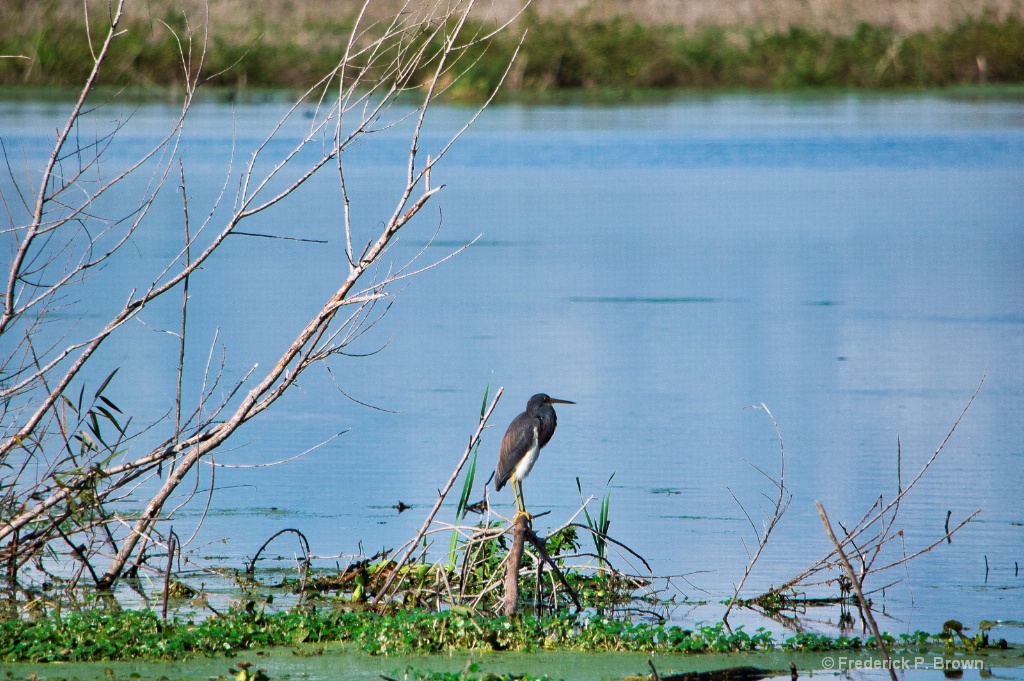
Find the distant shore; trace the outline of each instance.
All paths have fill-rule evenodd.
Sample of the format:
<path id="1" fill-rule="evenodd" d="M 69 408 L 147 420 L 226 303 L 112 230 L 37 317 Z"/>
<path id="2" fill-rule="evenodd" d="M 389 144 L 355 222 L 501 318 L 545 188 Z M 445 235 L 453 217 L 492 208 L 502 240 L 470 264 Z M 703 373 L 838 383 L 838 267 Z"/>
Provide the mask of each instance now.
<path id="1" fill-rule="evenodd" d="M 750 2 L 660 3 L 675 8 L 663 23 L 654 22 L 655 0 L 622 3 L 606 3 L 538 2 L 492 41 L 467 53 L 465 74 L 452 90 L 454 98 L 477 99 L 497 85 L 524 32 L 526 37 L 504 87 L 508 94 L 540 95 L 570 91 L 619 92 L 678 89 L 922 88 L 975 84 L 1024 84 L 1024 0 L 1006 0 L 951 3 L 894 0 L 885 4 L 783 0 L 752 11 Z M 337 0 L 289 3 L 292 12 L 284 12 L 277 2 L 257 11 L 255 2 L 211 2 L 209 18 L 189 2 L 134 4 L 101 82 L 106 85 L 173 87 L 181 78 L 181 50 L 191 31 L 193 56 L 206 44 L 203 70 L 215 85 L 234 90 L 263 87 L 307 87 L 341 60 L 355 17 Z M 0 83 L 4 87 L 69 87 L 83 81 L 92 65 L 82 4 L 56 0 L 35 3 L 1 0 L 5 16 L 0 35 Z M 106 20 L 105 3 L 90 3 L 93 41 Z M 494 28 L 496 20 L 484 7 L 475 28 L 485 31 Z M 390 2 L 383 2 L 375 10 L 386 13 Z M 628 13 L 613 17 L 611 7 Z"/>
<path id="2" fill-rule="evenodd" d="M 1024 19 L 1024 0 L 717 0 L 711 3 L 692 0 L 529 0 L 528 11 L 544 19 L 582 23 L 608 21 L 620 17 L 648 26 L 670 25 L 695 30 L 712 26 L 727 28 L 746 27 L 778 32 L 794 26 L 829 31 L 843 36 L 853 33 L 861 23 L 887 26 L 901 32 L 928 31 L 938 28 L 950 29 L 972 19 L 987 17 L 998 22 L 1013 18 Z M 362 7 L 364 0 L 293 0 L 269 3 L 257 0 L 130 0 L 124 8 L 129 22 L 157 22 L 173 12 L 185 12 L 197 27 L 207 16 L 219 35 L 232 40 L 270 26 L 283 29 L 282 36 L 298 36 L 316 24 L 337 24 L 354 16 Z M 12 18 L 71 17 L 80 20 L 83 14 L 82 0 L 0 0 L 4 15 Z M 372 0 L 366 5 L 365 17 L 369 22 L 392 18 L 399 11 L 417 11 L 437 5 L 437 0 Z M 473 14 L 481 21 L 506 21 L 523 10 L 526 0 L 475 0 Z M 99 18 L 108 12 L 107 0 L 89 0 L 90 11 Z"/>

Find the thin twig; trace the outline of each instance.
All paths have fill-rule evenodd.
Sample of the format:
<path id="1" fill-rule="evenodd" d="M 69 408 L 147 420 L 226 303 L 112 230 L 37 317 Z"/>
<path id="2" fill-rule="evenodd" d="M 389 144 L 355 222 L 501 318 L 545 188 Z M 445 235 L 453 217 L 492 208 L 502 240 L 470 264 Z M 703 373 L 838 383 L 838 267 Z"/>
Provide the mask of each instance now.
<path id="1" fill-rule="evenodd" d="M 738 600 L 742 589 L 768 543 L 772 532 L 788 509 L 793 497 L 788 491 L 785 485 L 785 447 L 780 427 L 766 404 L 762 403 L 758 408 L 766 412 L 774 427 L 779 446 L 780 460 L 779 480 L 775 480 L 754 465 L 755 470 L 761 473 L 777 488 L 778 493 L 772 514 L 767 520 L 762 533 L 758 533 L 757 529 L 745 508 L 733 494 L 733 497 L 754 529 L 755 536 L 758 540 L 757 550 L 750 556 L 741 578 L 735 589 L 722 617 L 722 621 L 728 624 L 728 616 Z"/>
<path id="2" fill-rule="evenodd" d="M 920 481 L 935 462 L 957 429 L 979 393 L 987 376 L 983 375 L 977 387 L 939 445 L 909 483 L 905 487 L 902 483 L 902 447 L 899 438 L 897 444 L 897 478 L 898 492 L 894 499 L 883 505 L 877 500 L 839 543 L 842 548 L 846 546 L 869 530 L 874 525 L 883 521 L 886 513 L 890 513 L 890 522 L 878 534 L 862 544 L 881 545 L 895 538 L 888 534 L 903 499 Z M 778 587 L 777 591 L 785 591 L 805 582 L 810 577 L 829 568 L 836 553 L 834 547 L 823 557 L 801 572 Z M 906 564 L 906 560 L 900 560 L 877 570 L 881 570 L 898 565 Z M 953 534 L 977 514 L 977 512 L 949 533 Z M 909 558 L 922 554 L 918 552 Z M 938 543 L 945 539 L 945 533 L 942 538 Z"/>

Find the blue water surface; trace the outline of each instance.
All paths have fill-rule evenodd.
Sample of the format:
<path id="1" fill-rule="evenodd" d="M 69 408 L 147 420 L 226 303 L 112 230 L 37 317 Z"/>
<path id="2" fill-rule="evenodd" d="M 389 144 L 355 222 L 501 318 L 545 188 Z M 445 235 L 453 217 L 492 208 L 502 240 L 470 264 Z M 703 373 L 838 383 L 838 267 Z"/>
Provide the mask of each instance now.
<path id="1" fill-rule="evenodd" d="M 869 580 L 889 631 L 939 630 L 943 621 L 1024 620 L 1024 513 L 1020 493 L 1024 459 L 1024 104 L 1017 100 L 936 96 L 777 96 L 724 95 L 629 106 L 491 106 L 431 174 L 444 188 L 401 235 L 384 266 L 425 265 L 478 238 L 455 258 L 410 280 L 381 322 L 331 363 L 333 377 L 319 370 L 218 454 L 193 485 L 197 497 L 169 521 L 184 538 L 205 518 L 189 547 L 200 561 L 238 565 L 278 529 L 300 528 L 325 566 L 402 544 L 414 535 L 473 432 L 485 390 L 505 389 L 481 448 L 474 498 L 480 498 L 505 426 L 540 391 L 578 403 L 559 407 L 559 429 L 525 485 L 526 500 L 544 532 L 571 519 L 585 497 L 611 494 L 610 533 L 639 553 L 691 603 L 671 613 L 686 623 L 719 619 L 775 499 L 781 447 L 767 405 L 783 436 L 786 486 L 794 500 L 742 591 L 748 597 L 795 576 L 829 550 L 814 501 L 846 528 L 910 483 L 979 392 L 931 468 L 903 500 L 892 530 L 903 529 L 878 560 L 880 565 L 938 544 L 931 552 Z M 272 364 L 347 272 L 337 171 L 329 167 L 288 200 L 247 222 L 244 231 L 306 239 L 290 241 L 234 236 L 192 280 L 186 394 L 195 405 L 206 366 L 223 367 L 223 385 Z M 212 212 L 209 234 L 222 226 L 244 166 L 287 106 L 272 101 L 242 104 L 200 103 L 193 109 L 180 145 L 193 230 Z M 102 357 L 95 375 L 122 367 L 110 393 L 142 423 L 169 413 L 175 392 L 177 345 L 172 335 L 181 299 L 177 295 L 141 315 Z M 140 277 L 155 277 L 183 246 L 181 179 L 176 164 L 144 227 L 68 313 L 97 319 L 123 302 Z M 393 210 L 407 162 L 407 125 L 353 147 L 345 166 L 357 239 L 368 240 Z M 21 176 L 37 174 L 66 105 L 0 103 L 0 135 Z M 128 121 L 109 161 L 114 168 L 153 144 L 179 113 L 172 105 L 111 108 L 95 129 Z M 474 112 L 450 105 L 429 116 L 420 161 L 440 148 Z M 312 111 L 266 147 L 264 169 L 295 146 Z M 512 513 L 511 493 L 488 490 L 497 512 Z M 981 514 L 947 543 L 943 532 L 977 511 Z M 328 441 L 305 456 L 280 466 L 262 467 Z M 624 552 L 614 559 L 643 572 L 640 563 Z M 449 534 L 438 534 L 431 551 L 446 551 Z M 806 615 L 822 627 L 838 613 Z"/>

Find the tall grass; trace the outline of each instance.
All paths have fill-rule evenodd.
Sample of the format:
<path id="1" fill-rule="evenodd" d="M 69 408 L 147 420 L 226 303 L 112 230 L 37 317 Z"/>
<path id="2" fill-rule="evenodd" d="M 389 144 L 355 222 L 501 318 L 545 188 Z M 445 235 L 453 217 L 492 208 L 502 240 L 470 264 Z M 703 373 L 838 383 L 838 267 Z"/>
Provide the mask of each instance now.
<path id="1" fill-rule="evenodd" d="M 615 474 L 613 473 L 609 478 L 606 484 L 607 491 L 601 501 L 600 508 L 596 517 L 591 515 L 583 498 L 581 482 L 578 476 L 576 480 L 577 488 L 580 494 L 587 526 L 591 531 L 595 547 L 595 551 L 599 564 L 607 565 L 607 537 L 610 526 L 610 520 L 609 516 L 611 493 L 610 486 Z"/>
<path id="2" fill-rule="evenodd" d="M 624 17 L 605 21 L 556 18 L 527 13 L 514 31 L 472 49 L 471 68 L 452 94 L 470 99 L 491 90 L 498 82 L 523 30 L 527 33 L 518 61 L 505 87 L 506 92 L 538 93 L 571 90 L 625 90 L 687 88 L 799 89 L 804 88 L 917 88 L 978 83 L 1024 83 L 1024 20 L 983 15 L 950 28 L 905 32 L 883 25 L 861 23 L 853 33 L 841 34 L 811 27 L 772 31 L 754 27 L 689 29 L 679 26 L 642 24 Z M 308 22 L 290 33 L 267 23 L 267 18 L 256 15 L 247 30 L 218 31 L 213 24 L 204 67 L 217 84 L 232 87 L 304 87 L 338 63 L 352 22 L 343 16 L 335 22 Z M 27 14 L 30 4 L 15 3 L 5 9 L 5 21 L 0 23 L 0 55 L 21 55 L 26 59 L 0 59 L 0 85 L 64 86 L 79 83 L 92 65 L 82 18 L 62 12 Z M 170 12 L 158 21 L 135 22 L 120 39 L 108 69 L 100 75 L 103 83 L 163 86 L 174 83 L 179 72 L 178 36 L 185 35 L 186 21 L 182 15 Z"/>
<path id="3" fill-rule="evenodd" d="M 450 539 L 448 564 L 450 570 L 455 568 L 460 534 L 458 526 L 462 524 L 468 512 L 470 504 L 469 500 L 474 486 L 479 450 L 479 441 L 473 451 L 472 458 L 467 468 L 462 489 L 456 510 L 454 523 L 456 527 L 453 531 Z M 485 415 L 489 397 L 490 385 L 488 383 L 483 397 L 480 415 L 482 419 Z"/>

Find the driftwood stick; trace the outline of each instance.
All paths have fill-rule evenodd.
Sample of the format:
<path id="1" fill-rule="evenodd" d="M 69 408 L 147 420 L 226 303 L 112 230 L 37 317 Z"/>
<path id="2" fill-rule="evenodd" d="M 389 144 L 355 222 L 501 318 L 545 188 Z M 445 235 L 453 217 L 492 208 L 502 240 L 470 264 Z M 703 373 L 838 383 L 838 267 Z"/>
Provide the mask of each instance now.
<path id="1" fill-rule="evenodd" d="M 815 501 L 817 508 L 825 529 L 834 546 L 844 570 L 851 583 L 860 604 L 862 611 L 870 626 L 875 638 L 879 651 L 886 662 L 886 666 L 893 681 L 899 680 L 877 624 L 871 612 L 870 605 L 864 595 L 859 581 L 836 536 L 833 531 L 825 509 L 820 502 Z"/>
<path id="2" fill-rule="evenodd" d="M 520 514 L 516 517 L 513 527 L 513 542 L 506 561 L 505 584 L 505 596 L 503 606 L 503 612 L 507 617 L 516 614 L 518 601 L 518 580 L 524 546 L 524 539 L 527 532 L 528 515 Z"/>
<path id="3" fill-rule="evenodd" d="M 537 552 L 542 562 L 547 564 L 555 574 L 559 581 L 569 594 L 578 612 L 582 611 L 583 607 L 576 593 L 566 580 L 562 572 L 547 551 L 545 543 L 532 529 L 527 516 L 523 515 L 517 515 L 512 529 L 513 537 L 513 542 L 506 561 L 505 584 L 505 598 L 503 606 L 504 615 L 509 616 L 517 612 L 519 579 L 519 574 L 525 541 L 528 540 Z"/>

